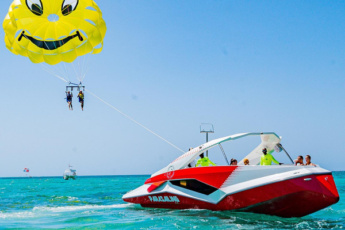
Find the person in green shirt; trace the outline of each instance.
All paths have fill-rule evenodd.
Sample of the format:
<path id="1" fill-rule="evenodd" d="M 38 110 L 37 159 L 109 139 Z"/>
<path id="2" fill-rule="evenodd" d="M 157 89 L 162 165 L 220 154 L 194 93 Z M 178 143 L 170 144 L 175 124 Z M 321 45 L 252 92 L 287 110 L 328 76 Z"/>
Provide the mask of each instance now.
<path id="1" fill-rule="evenodd" d="M 204 153 L 203 153 L 199 156 L 201 157 L 197 162 L 196 167 L 201 166 L 203 167 L 208 166 L 216 166 L 216 164 L 212 162 L 209 158 L 204 156 Z"/>
<path id="2" fill-rule="evenodd" d="M 272 160 L 275 164 L 281 165 L 280 164 L 270 153 L 267 153 L 267 149 L 265 147 L 262 151 L 263 153 L 262 157 L 261 155 L 260 165 L 270 165 L 272 164 Z"/>

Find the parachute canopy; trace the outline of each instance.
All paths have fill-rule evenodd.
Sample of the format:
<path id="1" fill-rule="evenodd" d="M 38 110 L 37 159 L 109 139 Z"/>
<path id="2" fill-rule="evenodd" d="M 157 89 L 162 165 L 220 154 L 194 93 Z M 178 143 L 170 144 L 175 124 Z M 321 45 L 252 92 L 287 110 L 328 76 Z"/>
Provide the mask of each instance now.
<path id="1" fill-rule="evenodd" d="M 28 168 L 24 168 L 23 172 L 28 173 L 29 173 L 29 169 Z"/>
<path id="2" fill-rule="evenodd" d="M 6 46 L 13 54 L 29 57 L 32 62 L 36 63 L 40 63 L 44 62 L 53 65 L 62 62 L 72 62 L 78 57 L 89 53 L 96 54 L 101 52 L 106 31 L 106 24 L 102 17 L 102 12 L 96 3 L 92 0 L 14 0 L 9 9 L 9 11 L 4 20 L 3 25 L 5 33 L 5 40 Z"/>

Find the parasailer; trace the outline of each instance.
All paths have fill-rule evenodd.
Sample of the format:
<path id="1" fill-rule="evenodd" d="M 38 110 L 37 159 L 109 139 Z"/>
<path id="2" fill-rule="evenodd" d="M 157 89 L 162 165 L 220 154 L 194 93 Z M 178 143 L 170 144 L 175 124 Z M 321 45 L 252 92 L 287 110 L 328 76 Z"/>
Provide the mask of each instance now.
<path id="1" fill-rule="evenodd" d="M 3 28 L 5 32 L 5 42 L 6 46 L 12 53 L 27 57 L 34 63 L 44 63 L 48 64 L 46 71 L 66 82 L 69 83 L 72 90 L 66 90 L 66 93 L 73 90 L 74 86 L 79 87 L 78 91 L 84 89 L 82 82 L 86 74 L 87 65 L 84 59 L 75 66 L 74 62 L 80 60 L 79 57 L 83 57 L 88 54 L 97 54 L 101 52 L 103 48 L 103 42 L 107 28 L 100 9 L 96 3 L 92 0 L 14 0 L 9 9 L 3 23 Z M 56 66 L 51 71 L 48 65 L 57 65 L 62 62 L 64 70 L 54 72 Z M 81 84 L 72 84 L 69 80 L 70 75 L 75 75 Z M 64 63 L 72 63 L 72 68 L 67 68 Z"/>
<path id="2" fill-rule="evenodd" d="M 81 108 L 83 112 L 84 104 L 84 94 L 81 90 L 78 95 L 79 101 L 80 104 L 81 102 Z"/>
<path id="3" fill-rule="evenodd" d="M 69 90 L 66 94 L 66 99 L 68 104 L 69 110 L 73 110 L 72 100 L 73 96 L 73 92 L 72 94 Z"/>
<path id="4" fill-rule="evenodd" d="M 29 168 L 24 168 L 23 171 L 24 172 L 27 177 L 30 171 Z"/>

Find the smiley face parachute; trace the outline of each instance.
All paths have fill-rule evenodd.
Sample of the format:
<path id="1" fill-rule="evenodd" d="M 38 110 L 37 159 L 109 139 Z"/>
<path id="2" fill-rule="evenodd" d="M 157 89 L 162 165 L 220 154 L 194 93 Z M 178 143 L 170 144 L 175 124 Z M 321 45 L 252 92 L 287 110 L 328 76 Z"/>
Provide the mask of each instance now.
<path id="1" fill-rule="evenodd" d="M 103 41 L 106 31 L 106 25 L 102 17 L 102 12 L 93 0 L 15 0 L 10 7 L 9 11 L 3 23 L 3 27 L 5 32 L 5 40 L 6 46 L 12 53 L 21 55 L 30 58 L 31 62 L 38 63 L 45 62 L 52 65 L 62 62 L 72 62 L 78 57 L 90 53 L 97 54 L 103 49 Z"/>
<path id="2" fill-rule="evenodd" d="M 3 26 L 5 33 L 5 43 L 7 48 L 14 54 L 27 57 L 34 63 L 46 63 L 49 65 L 55 65 L 62 62 L 72 63 L 79 57 L 85 56 L 87 54 L 96 54 L 101 52 L 103 47 L 103 42 L 106 32 L 106 24 L 102 17 L 102 12 L 96 3 L 92 0 L 14 0 L 9 9 L 9 11 L 4 20 Z M 76 68 L 74 67 L 74 73 Z"/>

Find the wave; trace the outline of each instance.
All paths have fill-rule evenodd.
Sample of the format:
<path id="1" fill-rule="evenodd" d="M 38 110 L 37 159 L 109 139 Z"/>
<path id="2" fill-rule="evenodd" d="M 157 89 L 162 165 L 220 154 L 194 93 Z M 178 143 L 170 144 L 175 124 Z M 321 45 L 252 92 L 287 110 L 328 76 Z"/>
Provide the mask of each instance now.
<path id="1" fill-rule="evenodd" d="M 72 206 L 59 206 L 55 207 L 41 206 L 34 207 L 31 211 L 15 212 L 0 212 L 0 219 L 4 219 L 19 218 L 19 219 L 26 218 L 32 218 L 46 216 L 57 216 L 59 213 L 70 212 L 88 210 L 92 210 L 113 209 L 126 208 L 134 205 L 132 204 L 114 204 L 112 205 L 94 205 Z"/>
<path id="2" fill-rule="evenodd" d="M 345 209 L 339 205 L 338 205 L 334 207 L 330 207 L 326 208 L 323 210 L 314 214 L 311 214 L 315 217 L 317 217 L 324 218 L 325 216 L 334 217 L 341 217 L 343 218 L 345 213 Z M 341 207 L 343 209 L 338 209 Z"/>
<path id="3" fill-rule="evenodd" d="M 114 204 L 112 205 L 92 205 L 74 206 L 69 206 L 51 207 L 43 206 L 35 207 L 34 206 L 33 211 L 41 211 L 60 212 L 68 212 L 72 211 L 89 210 L 109 209 L 120 208 L 125 208 L 131 206 L 131 204 Z"/>
<path id="4" fill-rule="evenodd" d="M 24 218 L 31 218 L 36 217 L 36 214 L 34 212 L 30 211 L 25 211 L 27 212 L 18 212 L 4 213 L 0 213 L 0 219 L 4 219 L 17 218 L 21 219 Z"/>

